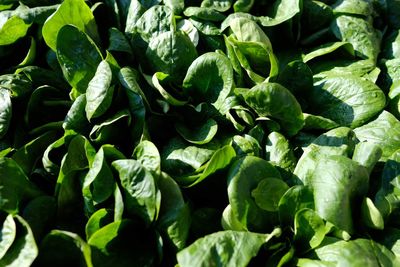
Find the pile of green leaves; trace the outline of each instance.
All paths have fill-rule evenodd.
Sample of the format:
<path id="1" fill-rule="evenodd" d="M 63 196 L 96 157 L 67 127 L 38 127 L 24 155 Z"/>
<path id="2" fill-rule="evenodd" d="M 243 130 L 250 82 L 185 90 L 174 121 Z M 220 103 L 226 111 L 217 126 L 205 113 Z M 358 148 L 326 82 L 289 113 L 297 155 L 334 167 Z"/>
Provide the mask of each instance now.
<path id="1" fill-rule="evenodd" d="M 0 0 L 0 266 L 114 266 L 181 266 L 400 266 L 400 0 L 108 0 L 100 1 Z"/>

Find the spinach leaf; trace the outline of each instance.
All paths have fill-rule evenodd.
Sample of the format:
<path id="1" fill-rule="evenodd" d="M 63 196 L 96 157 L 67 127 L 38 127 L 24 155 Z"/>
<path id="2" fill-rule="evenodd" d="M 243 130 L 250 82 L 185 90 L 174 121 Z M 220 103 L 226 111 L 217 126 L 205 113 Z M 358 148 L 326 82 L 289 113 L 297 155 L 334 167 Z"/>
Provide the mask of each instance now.
<path id="1" fill-rule="evenodd" d="M 162 198 L 157 226 L 161 233 L 176 251 L 181 250 L 186 247 L 187 238 L 188 238 L 191 220 L 190 209 L 188 203 L 185 203 L 182 193 L 177 183 L 172 178 L 165 174 L 162 174 L 158 181 L 158 185 L 160 189 Z"/>
<path id="2" fill-rule="evenodd" d="M 330 262 L 334 264 L 341 264 L 345 265 L 350 264 L 357 264 L 364 265 L 362 264 L 384 265 L 396 265 L 398 262 L 393 253 L 383 246 L 377 243 L 372 240 L 364 239 L 356 239 L 348 242 L 344 241 L 339 241 L 329 244 L 322 246 L 314 251 L 322 261 Z M 338 249 L 342 250 L 340 254 L 337 253 Z M 360 255 L 360 257 L 355 258 L 354 255 Z"/>
<path id="3" fill-rule="evenodd" d="M 158 35 L 154 38 L 152 38 L 146 51 L 146 55 L 153 70 L 163 72 L 170 75 L 178 80 L 182 80 L 185 72 L 198 55 L 194 45 L 186 34 L 179 32 L 169 31 Z"/>
<path id="4" fill-rule="evenodd" d="M 152 39 L 165 32 L 172 31 L 175 29 L 173 25 L 173 14 L 171 9 L 165 6 L 153 6 L 144 12 L 142 16 L 136 21 L 135 26 L 135 31 L 139 33 L 141 37 L 144 41 L 148 42 Z"/>
<path id="5" fill-rule="evenodd" d="M 140 162 L 133 160 L 117 160 L 112 163 L 112 167 L 116 169 L 119 175 L 124 194 L 126 207 L 128 214 L 136 215 L 141 218 L 148 224 L 154 221 L 158 217 L 159 209 L 160 209 L 161 193 L 157 187 L 155 179 L 151 173 L 140 164 Z"/>
<path id="6" fill-rule="evenodd" d="M 343 156 L 330 156 L 319 160 L 310 182 L 313 190 L 315 209 L 319 216 L 334 224 L 334 225 L 350 234 L 354 232 L 353 216 L 358 212 L 351 207 L 355 207 L 355 203 L 360 202 L 363 196 L 367 193 L 368 189 L 369 176 L 367 170 L 355 162 Z M 329 185 L 331 190 L 327 191 L 325 185 Z"/>
<path id="7" fill-rule="evenodd" d="M 377 118 L 369 123 L 355 129 L 354 131 L 357 137 L 361 141 L 365 141 L 374 143 L 378 145 L 383 150 L 381 161 L 385 161 L 399 148 L 400 144 L 397 138 L 397 132 L 400 126 L 399 122 L 393 115 L 386 111 L 383 111 Z"/>
<path id="8" fill-rule="evenodd" d="M 261 246 L 274 236 L 274 233 L 269 234 L 258 234 L 249 232 L 227 231 L 223 231 L 206 236 L 198 240 L 188 247 L 177 254 L 178 262 L 180 266 L 202 266 L 205 264 L 222 264 L 225 266 L 246 266 L 252 258 L 256 256 Z"/>
<path id="9" fill-rule="evenodd" d="M 276 83 L 264 83 L 255 86 L 245 93 L 244 97 L 247 104 L 260 116 L 269 116 L 278 121 L 280 125 L 289 136 L 295 135 L 304 125 L 304 117 L 300 105 L 290 91 Z"/>
<path id="10" fill-rule="evenodd" d="M 10 213 L 5 219 L 2 224 L 1 231 L 1 235 L 0 250 L 0 254 L 1 258 L 4 256 L 13 243 L 16 237 L 16 224 L 14 220 L 12 215 Z"/>
<path id="11" fill-rule="evenodd" d="M 192 98 L 195 103 L 205 102 L 212 103 L 218 110 L 222 105 L 222 104 L 231 92 L 234 83 L 233 78 L 233 70 L 228 58 L 225 56 L 214 52 L 210 52 L 200 56 L 191 64 L 183 81 L 183 91 Z M 209 73 L 213 75 L 206 75 Z"/>
<path id="12" fill-rule="evenodd" d="M 74 26 L 66 25 L 60 29 L 57 35 L 58 44 L 56 48 L 57 53 L 57 57 L 64 75 L 69 83 L 80 93 L 85 93 L 85 92 L 90 81 L 94 76 L 98 65 L 101 61 L 102 57 L 98 49 L 89 36 Z"/>
<path id="13" fill-rule="evenodd" d="M 66 25 L 73 25 L 81 31 L 86 33 L 92 40 L 98 41 L 98 37 L 99 38 L 94 16 L 93 16 L 92 12 L 85 2 L 84 0 L 67 0 L 62 3 L 57 9 L 46 21 L 43 26 L 42 33 L 43 31 L 43 37 L 46 43 L 51 49 L 55 51 L 59 42 L 65 42 L 61 38 L 59 41 L 59 31 Z"/>
<path id="14" fill-rule="evenodd" d="M 115 86 L 111 86 L 112 78 L 112 71 L 110 65 L 104 59 L 98 66 L 95 74 L 92 80 L 90 81 L 86 90 L 86 107 L 85 105 L 86 116 L 89 121 L 93 118 L 99 117 L 105 113 L 110 106 L 113 97 L 114 87 Z"/>
<path id="15" fill-rule="evenodd" d="M 0 189 L 1 195 L 3 200 L 0 206 L 0 209 L 9 213 L 14 214 L 18 213 L 20 204 L 21 202 L 38 196 L 43 194 L 39 188 L 28 179 L 23 170 L 13 159 L 8 158 L 4 157 L 5 158 L 0 158 Z M 13 188 L 13 191 L 9 190 L 9 188 Z"/>
<path id="16" fill-rule="evenodd" d="M 233 162 L 228 174 L 228 196 L 232 211 L 237 220 L 242 224 L 245 229 L 256 231 L 262 231 L 267 229 L 277 221 L 276 214 L 264 210 L 259 207 L 251 192 L 266 178 L 272 178 L 279 179 L 281 174 L 269 163 L 257 157 L 251 156 L 245 156 Z"/>
<path id="17" fill-rule="evenodd" d="M 386 101 L 385 95 L 380 88 L 370 81 L 366 79 L 360 78 L 353 76 L 343 76 L 330 76 L 315 83 L 308 99 L 313 113 L 331 119 L 340 125 L 355 128 L 362 125 L 380 112 L 385 107 Z M 317 110 L 324 110 L 319 114 Z"/>
<path id="18" fill-rule="evenodd" d="M 357 55 L 358 56 L 365 59 L 371 59 L 376 62 L 380 49 L 380 36 L 377 30 L 373 26 L 371 22 L 354 16 L 341 15 L 336 18 L 332 23 L 331 28 L 335 36 L 339 39 L 345 42 L 348 42 L 352 44 Z M 357 7 L 358 11 L 359 9 L 358 5 Z M 354 34 L 355 31 L 358 34 Z"/>
<path id="19" fill-rule="evenodd" d="M 9 91 L 5 90 L 0 90 L 0 138 L 2 138 L 7 132 L 10 124 L 12 113 L 12 106 L 11 99 Z"/>
<path id="20" fill-rule="evenodd" d="M 93 266 L 90 256 L 91 252 L 89 245 L 78 235 L 70 232 L 58 230 L 53 230 L 45 237 L 40 246 L 41 251 L 45 252 L 40 254 L 36 262 L 44 266 L 51 264 L 57 263 L 57 265 L 64 266 L 74 265 L 75 266 Z M 57 252 L 61 249 L 65 250 L 69 254 L 63 255 Z"/>
<path id="21" fill-rule="evenodd" d="M 15 239 L 11 246 L 8 249 L 6 253 L 0 260 L 0 264 L 4 266 L 18 266 L 27 267 L 31 265 L 38 255 L 38 248 L 35 241 L 33 234 L 29 225 L 21 216 L 15 215 L 13 219 L 17 226 Z"/>

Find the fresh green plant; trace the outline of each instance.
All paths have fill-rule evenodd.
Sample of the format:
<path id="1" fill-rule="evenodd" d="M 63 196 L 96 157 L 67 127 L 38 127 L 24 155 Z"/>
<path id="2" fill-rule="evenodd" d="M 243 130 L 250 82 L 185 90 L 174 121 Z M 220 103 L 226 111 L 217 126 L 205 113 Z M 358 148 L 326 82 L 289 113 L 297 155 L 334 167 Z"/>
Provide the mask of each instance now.
<path id="1" fill-rule="evenodd" d="M 202 267 L 215 266 L 400 266 L 400 0 L 103 0 L 0 0 L 0 266 L 85 266 L 89 267 L 158 266 Z"/>

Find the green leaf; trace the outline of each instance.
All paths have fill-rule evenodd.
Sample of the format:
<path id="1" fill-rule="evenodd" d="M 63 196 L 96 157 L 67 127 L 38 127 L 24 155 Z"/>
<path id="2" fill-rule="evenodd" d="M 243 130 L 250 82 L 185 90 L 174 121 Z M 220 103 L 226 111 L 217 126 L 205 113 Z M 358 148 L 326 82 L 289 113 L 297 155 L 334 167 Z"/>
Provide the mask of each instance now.
<path id="1" fill-rule="evenodd" d="M 382 57 L 385 58 L 390 59 L 399 58 L 400 56 L 400 30 L 396 30 L 388 33 L 388 36 L 383 40 L 382 45 Z"/>
<path id="2" fill-rule="evenodd" d="M 175 30 L 174 25 L 174 19 L 172 11 L 169 7 L 165 6 L 157 5 L 150 8 L 146 11 L 143 14 L 137 21 L 135 25 L 135 29 L 140 35 L 144 41 L 149 42 L 154 38 L 163 33 Z"/>
<path id="3" fill-rule="evenodd" d="M 246 92 L 244 96 L 246 103 L 260 116 L 268 116 L 278 121 L 280 125 L 289 136 L 295 135 L 304 125 L 304 117 L 300 105 L 290 91 L 278 84 L 274 83 L 263 83 L 258 85 L 257 85 Z"/>
<path id="4" fill-rule="evenodd" d="M 153 233 L 136 225 L 132 220 L 126 219 L 110 223 L 95 232 L 88 241 L 92 251 L 91 256 L 93 262 L 93 266 L 105 267 L 118 266 L 124 267 L 135 266 L 151 266 L 156 265 L 158 255 L 157 254 L 155 237 Z"/>
<path id="5" fill-rule="evenodd" d="M 27 267 L 31 266 L 33 262 L 37 257 L 39 252 L 32 232 L 28 224 L 21 216 L 15 215 L 14 220 L 17 224 L 17 231 L 15 240 L 4 256 L 0 260 L 0 266 L 19 267 Z"/>
<path id="6" fill-rule="evenodd" d="M 215 152 L 207 163 L 203 165 L 195 171 L 196 173 L 192 175 L 179 177 L 175 178 L 179 185 L 186 187 L 191 187 L 201 182 L 208 177 L 227 167 L 236 156 L 236 153 L 232 146 L 227 145 L 223 147 L 215 151 Z"/>
<path id="7" fill-rule="evenodd" d="M 199 57 L 190 65 L 183 83 L 183 91 L 192 98 L 195 103 L 205 102 L 212 103 L 217 109 L 220 108 L 226 98 L 230 93 L 232 89 L 234 81 L 233 80 L 233 70 L 230 61 L 226 56 L 213 52 L 203 54 Z"/>
<path id="8" fill-rule="evenodd" d="M 3 89 L 7 89 L 11 93 L 11 97 L 19 98 L 31 93 L 32 89 L 32 81 L 28 78 L 30 77 L 21 73 L 19 74 L 5 74 L 0 76 L 0 87 Z M 6 93 L 1 93 L 4 94 Z"/>
<path id="9" fill-rule="evenodd" d="M 351 0 L 348 0 L 344 1 L 339 1 L 333 4 L 332 6 L 335 13 L 336 14 L 358 15 L 364 16 L 367 17 L 372 15 L 373 11 L 373 5 L 371 1 Z"/>
<path id="10" fill-rule="evenodd" d="M 233 162 L 228 173 L 228 196 L 232 211 L 238 221 L 242 224 L 245 229 L 263 231 L 270 225 L 276 223 L 277 219 L 275 214 L 263 210 L 257 205 L 255 200 L 252 195 L 252 191 L 256 188 L 261 181 L 267 178 L 280 178 L 279 172 L 268 162 L 260 158 L 252 156 L 245 156 Z"/>
<path id="11" fill-rule="evenodd" d="M 378 162 L 382 155 L 382 149 L 376 144 L 368 142 L 361 142 L 356 145 L 353 155 L 352 160 L 356 161 L 357 162 L 366 168 L 367 168 L 368 172 L 371 173 L 376 163 Z"/>
<path id="12" fill-rule="evenodd" d="M 398 132 L 400 133 L 400 123 L 393 115 L 386 111 L 383 111 L 376 119 L 353 130 L 360 141 L 365 141 L 370 142 L 376 144 L 381 148 L 383 152 L 380 161 L 386 161 L 394 152 L 400 148 L 400 140 Z"/>
<path id="13" fill-rule="evenodd" d="M 289 141 L 281 134 L 277 132 L 271 132 L 267 138 L 267 142 L 265 147 L 266 155 L 266 159 L 268 160 L 276 166 L 280 168 L 289 173 L 293 172 L 296 165 L 297 160 L 294 154 L 293 150 L 290 146 Z"/>
<path id="14" fill-rule="evenodd" d="M 257 206 L 264 210 L 272 212 L 278 211 L 278 203 L 281 198 L 289 188 L 285 182 L 280 179 L 274 178 L 265 178 L 259 182 L 256 188 L 251 192 L 251 195 L 254 199 Z"/>
<path id="15" fill-rule="evenodd" d="M 257 140 L 251 136 L 245 134 L 244 137 L 237 135 L 233 137 L 232 141 L 232 145 L 239 156 L 249 155 L 256 156 L 260 156 L 262 148 Z"/>
<path id="16" fill-rule="evenodd" d="M 172 175 L 182 175 L 186 173 L 191 173 L 197 169 L 198 169 L 211 158 L 215 151 L 215 149 L 211 147 L 206 147 L 212 143 L 208 143 L 205 147 L 200 147 L 189 145 L 180 138 L 172 138 L 169 142 L 163 149 L 161 154 L 162 158 L 162 165 L 165 169 L 165 171 Z"/>
<path id="17" fill-rule="evenodd" d="M 148 170 L 151 172 L 156 176 L 160 175 L 161 173 L 161 160 L 159 152 L 157 148 L 152 142 L 146 140 L 142 140 L 134 149 L 132 157 L 139 162 Z"/>
<path id="18" fill-rule="evenodd" d="M 175 124 L 175 128 L 180 135 L 187 141 L 191 143 L 200 145 L 205 144 L 209 142 L 213 139 L 216 134 L 218 129 L 218 125 L 216 121 L 212 119 L 208 119 L 207 121 L 193 128 L 192 127 L 188 128 L 185 124 L 181 123 L 177 123 Z"/>
<path id="19" fill-rule="evenodd" d="M 87 95 L 83 94 L 76 98 L 69 110 L 64 120 L 63 125 L 64 130 L 72 130 L 78 133 L 82 134 L 88 132 L 89 122 L 86 117 L 85 109 L 86 105 L 86 96 Z"/>
<path id="20" fill-rule="evenodd" d="M 315 250 L 316 255 L 323 261 L 332 263 L 336 266 L 385 266 L 397 266 L 399 263 L 392 252 L 382 245 L 372 240 L 364 239 L 355 239 L 357 240 L 345 241 L 339 241 L 324 245 L 324 244 L 319 248 Z"/>
<path id="21" fill-rule="evenodd" d="M 7 133 L 10 123 L 12 115 L 12 106 L 10 93 L 8 90 L 0 89 L 0 140 Z"/>
<path id="22" fill-rule="evenodd" d="M 91 249 L 89 245 L 78 235 L 74 233 L 66 231 L 58 230 L 53 230 L 45 237 L 40 246 L 40 253 L 37 262 L 40 266 L 49 266 L 55 264 L 58 266 L 68 266 L 89 267 L 93 267 L 91 256 Z M 64 253 L 60 253 L 61 250 Z"/>
<path id="23" fill-rule="evenodd" d="M 380 112 L 385 107 L 386 101 L 385 95 L 379 87 L 367 79 L 354 76 L 343 75 L 339 76 L 333 75 L 315 83 L 308 99 L 311 106 L 311 113 L 323 116 L 336 122 L 340 125 L 355 128 L 362 125 Z"/>
<path id="24" fill-rule="evenodd" d="M 212 8 L 220 12 L 225 12 L 229 10 L 232 4 L 232 0 L 203 0 L 201 4 L 201 7 Z"/>
<path id="25" fill-rule="evenodd" d="M 223 229 L 225 230 L 229 230 L 242 231 L 246 230 L 245 228 L 236 217 L 236 216 L 233 212 L 230 204 L 228 204 L 228 206 L 224 209 L 221 220 L 221 224 Z"/>
<path id="26" fill-rule="evenodd" d="M 268 37 L 258 25 L 253 20 L 239 17 L 230 21 L 230 26 L 234 34 L 227 39 L 232 43 L 235 54 L 240 64 L 246 71 L 248 75 L 256 84 L 264 82 L 268 76 L 271 78 L 277 76 L 278 72 L 278 66 L 277 61 L 273 53 L 271 43 Z"/>
<path id="27" fill-rule="evenodd" d="M 327 231 L 324 222 L 313 209 L 303 209 L 297 212 L 296 212 L 294 224 L 295 230 L 294 242 L 297 244 L 296 248 L 304 252 L 317 247 L 320 245 L 325 237 Z"/>
<path id="28" fill-rule="evenodd" d="M 319 159 L 311 180 L 311 186 L 313 190 L 315 206 L 315 209 L 319 216 L 332 223 L 340 229 L 345 231 L 350 234 L 354 232 L 353 216 L 357 211 L 352 208 L 359 201 L 364 197 L 368 190 L 369 177 L 368 172 L 364 167 L 353 161 L 343 156 L 331 156 Z M 329 184 L 329 191 L 325 188 Z"/>
<path id="29" fill-rule="evenodd" d="M 128 99 L 128 104 L 130 113 L 135 123 L 131 133 L 133 140 L 139 140 L 142 136 L 144 131 L 146 110 L 145 107 L 149 107 L 147 100 L 143 92 L 137 82 L 136 77 L 133 70 L 129 68 L 122 68 L 118 75 L 119 80 Z"/>
<path id="30" fill-rule="evenodd" d="M 312 191 L 310 187 L 300 185 L 296 185 L 288 189 L 284 195 L 281 198 L 278 205 L 279 213 L 280 220 L 282 224 L 293 225 L 295 219 L 295 215 L 299 211 L 303 209 L 314 209 L 314 202 L 313 195 Z"/>
<path id="31" fill-rule="evenodd" d="M 34 139 L 20 148 L 14 153 L 12 157 L 15 161 L 23 170 L 25 174 L 30 175 L 33 170 L 36 163 L 37 163 L 38 159 L 42 157 L 45 150 L 49 145 L 55 141 L 57 137 L 55 131 L 50 131 L 45 133 Z"/>
<path id="32" fill-rule="evenodd" d="M 154 72 L 162 72 L 170 75 L 179 81 L 183 80 L 184 74 L 197 56 L 197 52 L 194 45 L 186 34 L 180 31 L 177 32 L 173 31 L 168 31 L 160 34 L 153 38 L 151 40 L 146 51 L 146 56 Z"/>
<path id="33" fill-rule="evenodd" d="M 175 97 L 167 91 L 161 83 L 162 82 L 169 82 L 170 79 L 171 81 L 171 77 L 167 74 L 160 72 L 156 72 L 152 77 L 152 83 L 154 88 L 159 92 L 166 102 L 167 102 L 172 105 L 177 106 L 182 106 L 188 103 L 189 102 L 185 100 L 181 100 Z"/>
<path id="34" fill-rule="evenodd" d="M 303 129 L 312 130 L 329 130 L 335 128 L 339 126 L 339 124 L 330 119 L 326 118 L 322 116 L 315 115 L 304 113 L 303 112 L 305 123 Z"/>
<path id="35" fill-rule="evenodd" d="M 86 107 L 85 105 L 86 116 L 89 121 L 93 118 L 99 117 L 105 113 L 111 105 L 112 100 L 113 98 L 114 86 L 111 86 L 112 78 L 112 73 L 111 68 L 107 61 L 103 60 L 98 66 L 96 72 L 94 76 L 89 83 L 86 92 Z"/>
<path id="36" fill-rule="evenodd" d="M 221 35 L 221 31 L 213 22 L 207 21 L 201 21 L 190 18 L 189 20 L 198 32 L 202 33 L 209 36 L 216 36 Z"/>
<path id="37" fill-rule="evenodd" d="M 5 19 L 6 21 L 4 23 L 0 22 L 0 45 L 7 45 L 15 43 L 17 40 L 25 36 L 26 35 L 28 30 L 31 25 L 30 23 L 26 23 L 23 19 L 18 16 L 13 16 L 10 18 L 1 18 L 1 20 Z"/>
<path id="38" fill-rule="evenodd" d="M 18 213 L 19 207 L 22 202 L 33 198 L 38 196 L 42 194 L 41 190 L 34 184 L 30 181 L 23 171 L 13 159 L 7 158 L 0 158 L 0 192 L 1 198 L 0 205 L 0 209 L 9 213 L 15 214 Z"/>
<path id="39" fill-rule="evenodd" d="M 373 27 L 372 22 L 358 17 L 353 16 L 341 15 L 336 18 L 331 24 L 331 28 L 335 36 L 342 41 L 351 43 L 356 51 L 356 55 L 364 59 L 370 59 L 376 62 L 378 55 L 380 51 L 380 36 L 377 30 Z M 359 8 L 357 5 L 357 9 Z"/>
<path id="40" fill-rule="evenodd" d="M 107 51 L 126 52 L 124 53 L 132 54 L 132 49 L 130 44 L 126 38 L 126 36 L 116 28 L 113 27 L 108 30 L 109 32 L 109 45 Z"/>
<path id="41" fill-rule="evenodd" d="M 236 0 L 234 4 L 234 11 L 237 12 L 246 12 L 250 11 L 251 7 L 253 6 L 255 1 L 253 0 Z"/>
<path id="42" fill-rule="evenodd" d="M 23 218 L 27 221 L 34 235 L 36 241 L 41 241 L 44 236 L 48 231 L 48 229 L 54 221 L 56 215 L 57 207 L 56 199 L 52 196 L 44 195 L 35 198 L 28 203 L 24 208 L 22 214 Z"/>
<path id="43" fill-rule="evenodd" d="M 383 230 L 384 228 L 384 221 L 382 216 L 380 212 L 375 206 L 371 199 L 367 197 L 363 199 L 363 200 L 361 208 L 361 215 L 363 219 L 363 222 L 369 227 L 374 229 Z"/>
<path id="44" fill-rule="evenodd" d="M 270 40 L 261 27 L 258 26 L 257 23 L 252 20 L 244 18 L 238 18 L 231 20 L 229 25 L 233 33 L 239 42 L 255 42 L 259 43 L 268 51 L 272 51 L 272 46 Z"/>
<path id="45" fill-rule="evenodd" d="M 91 10 L 85 2 L 84 0 L 65 0 L 57 9 L 46 21 L 43 26 L 42 31 L 43 37 L 47 45 L 54 51 L 56 51 L 56 49 L 59 45 L 59 43 L 64 41 L 58 37 L 60 30 L 66 25 L 71 25 L 75 26 L 78 30 L 83 32 L 87 34 L 92 39 L 97 42 L 99 39 L 96 22 Z"/>
<path id="46" fill-rule="evenodd" d="M 66 25 L 60 29 L 57 36 L 58 44 L 56 48 L 57 57 L 64 75 L 68 82 L 80 93 L 85 93 L 89 83 L 94 76 L 96 72 L 97 67 L 101 61 L 102 57 L 100 52 L 92 40 L 83 32 L 74 26 Z"/>
<path id="47" fill-rule="evenodd" d="M 295 60 L 296 61 L 289 62 L 280 72 L 277 78 L 277 82 L 292 92 L 295 96 L 301 96 L 305 92 L 311 88 L 313 84 L 313 77 L 312 79 L 313 74 L 311 70 L 308 65 L 301 61 Z"/>
<path id="48" fill-rule="evenodd" d="M 89 134 L 90 140 L 98 144 L 115 143 L 124 140 L 129 141 L 121 138 L 121 133 L 125 132 L 126 133 L 128 128 L 131 123 L 131 115 L 128 109 L 124 109 L 120 111 L 107 118 L 102 122 L 93 126 L 92 130 Z M 118 132 L 114 129 L 119 129 L 124 132 Z"/>
<path id="49" fill-rule="evenodd" d="M 357 141 L 358 141 L 354 133 L 350 128 L 344 127 L 339 127 L 329 131 L 321 135 L 317 138 L 312 141 L 310 145 L 305 148 L 304 151 L 297 164 L 293 174 L 296 177 L 305 184 L 309 184 L 309 180 L 312 176 L 319 159 L 325 157 L 325 156 L 336 155 L 350 156 L 353 152 Z"/>
<path id="50" fill-rule="evenodd" d="M 184 200 L 182 193 L 177 183 L 169 176 L 163 173 L 163 175 L 159 178 L 158 183 L 162 198 L 159 217 L 157 224 L 157 229 L 159 229 L 163 237 L 165 237 L 175 250 L 178 251 L 186 247 L 186 242 L 188 237 L 191 220 L 191 216 L 189 206 Z"/>
<path id="51" fill-rule="evenodd" d="M 4 258 L 3 257 L 7 252 L 12 245 L 16 237 L 16 225 L 15 223 L 12 215 L 8 215 L 3 222 L 2 225 L 0 233 L 1 238 L 0 241 L 0 258 Z"/>
<path id="52" fill-rule="evenodd" d="M 314 59 L 331 53 L 339 49 L 342 49 L 349 53 L 349 55 L 355 56 L 354 55 L 354 50 L 352 45 L 348 42 L 335 42 L 333 43 L 328 43 L 320 46 L 315 49 L 307 54 L 303 56 L 303 60 L 305 63 Z"/>
<path id="53" fill-rule="evenodd" d="M 219 265 L 230 267 L 241 267 L 247 266 L 251 259 L 257 255 L 260 248 L 268 239 L 268 235 L 264 234 L 258 234 L 249 232 L 229 231 L 224 231 L 211 234 L 199 239 L 189 246 L 177 254 L 177 258 L 179 266 L 184 267 L 211 266 L 221 264 Z"/>
<path id="54" fill-rule="evenodd" d="M 93 207 L 105 201 L 112 195 L 114 191 L 115 183 L 113 175 L 111 170 L 106 161 L 105 157 L 105 153 L 103 147 L 101 147 L 94 157 L 93 161 L 88 172 L 85 177 L 83 181 L 82 190 L 82 194 L 85 200 L 86 208 L 90 213 L 93 212 Z"/>
<path id="55" fill-rule="evenodd" d="M 85 230 L 86 236 L 86 240 L 89 240 L 92 235 L 98 230 L 105 226 L 113 221 L 113 213 L 109 210 L 108 210 L 104 208 L 98 210 L 94 213 L 92 215 L 89 219 L 86 225 Z"/>
<path id="56" fill-rule="evenodd" d="M 183 10 L 185 6 L 185 1 L 183 0 L 164 0 L 165 5 L 169 7 L 173 10 L 174 14 L 176 15 L 180 14 Z"/>
<path id="57" fill-rule="evenodd" d="M 122 187 L 123 187 L 126 207 L 127 212 L 132 215 L 138 215 L 148 224 L 157 219 L 160 207 L 161 197 L 160 191 L 157 188 L 155 179 L 152 175 L 139 161 L 133 160 L 117 160 L 112 163 L 112 165 L 118 172 Z"/>
<path id="58" fill-rule="evenodd" d="M 191 6 L 186 8 L 183 12 L 185 16 L 197 19 L 211 21 L 221 21 L 225 19 L 225 16 L 214 9 L 213 8 L 205 7 L 197 7 Z"/>

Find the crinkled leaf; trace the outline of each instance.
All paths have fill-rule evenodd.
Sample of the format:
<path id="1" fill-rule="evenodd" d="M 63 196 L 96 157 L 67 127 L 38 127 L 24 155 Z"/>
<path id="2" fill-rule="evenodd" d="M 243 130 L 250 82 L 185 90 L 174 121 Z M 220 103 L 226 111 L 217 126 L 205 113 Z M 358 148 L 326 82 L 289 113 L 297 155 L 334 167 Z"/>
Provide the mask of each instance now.
<path id="1" fill-rule="evenodd" d="M 12 106 L 10 93 L 8 90 L 0 89 L 0 138 L 2 138 L 7 132 L 10 124 L 12 113 Z"/>
<path id="2" fill-rule="evenodd" d="M 134 215 L 138 215 L 148 224 L 152 222 L 157 218 L 160 207 L 161 195 L 156 185 L 155 177 L 138 161 L 134 160 L 117 160 L 112 163 L 112 165 L 118 172 L 122 187 L 123 187 L 126 207 L 128 213 Z"/>
<path id="3" fill-rule="evenodd" d="M 214 52 L 210 52 L 200 56 L 190 65 L 183 83 L 183 89 L 185 93 L 191 97 L 195 103 L 205 102 L 212 103 L 218 109 L 222 104 L 225 99 L 230 93 L 232 89 L 234 81 L 233 80 L 233 70 L 230 61 L 226 56 Z"/>
<path id="4" fill-rule="evenodd" d="M 280 125 L 289 136 L 295 135 L 304 125 L 304 117 L 300 105 L 290 91 L 276 83 L 262 83 L 250 89 L 244 96 L 246 103 L 260 116 L 268 116 L 278 121 Z"/>
<path id="5" fill-rule="evenodd" d="M 328 76 L 327 78 L 315 83 L 308 99 L 314 114 L 320 115 L 336 122 L 340 125 L 354 128 L 362 125 L 384 109 L 386 102 L 386 98 L 382 90 L 372 82 L 366 79 L 353 76 L 342 75 L 340 76 Z"/>
<path id="6" fill-rule="evenodd" d="M 393 115 L 386 111 L 383 111 L 376 119 L 353 130 L 360 141 L 364 141 L 371 142 L 377 144 L 381 148 L 383 152 L 380 161 L 386 161 L 394 152 L 400 148 L 400 140 L 399 136 L 400 128 L 400 123 Z"/>
<path id="7" fill-rule="evenodd" d="M 87 88 L 86 93 L 86 107 L 85 105 L 86 116 L 89 121 L 93 118 L 99 117 L 105 113 L 110 106 L 113 98 L 114 86 L 111 86 L 112 78 L 112 71 L 110 66 L 104 59 L 98 66 L 96 72 L 94 76 L 90 81 Z"/>
<path id="8" fill-rule="evenodd" d="M 178 253 L 177 258 L 179 265 L 183 267 L 196 266 L 215 265 L 220 264 L 229 267 L 236 267 L 247 266 L 251 259 L 257 255 L 260 248 L 267 240 L 268 235 L 248 232 L 226 231 L 219 232 L 208 235 L 196 241 L 191 245 Z"/>
<path id="9" fill-rule="evenodd" d="M 20 216 L 14 216 L 14 220 L 17 224 L 17 234 L 15 240 L 4 256 L 0 260 L 0 266 L 19 267 L 30 267 L 38 255 L 39 251 L 37 246 L 32 232 L 27 222 Z"/>
<path id="10" fill-rule="evenodd" d="M 228 196 L 232 211 L 237 220 L 242 224 L 245 229 L 252 230 L 260 230 L 276 222 L 277 216 L 270 212 L 264 211 L 257 205 L 255 200 L 252 195 L 252 192 L 264 178 L 280 178 L 279 172 L 268 162 L 260 158 L 252 156 L 246 156 L 237 160 L 232 163 L 228 173 Z"/>
<path id="11" fill-rule="evenodd" d="M 42 28 L 43 37 L 46 43 L 52 50 L 56 51 L 57 45 L 60 42 L 64 42 L 64 40 L 58 38 L 59 32 L 65 25 L 73 25 L 81 31 L 86 33 L 92 40 L 98 41 L 99 38 L 97 30 L 97 26 L 93 15 L 91 10 L 84 0 L 65 0 L 57 9 L 46 21 Z"/>
<path id="12" fill-rule="evenodd" d="M 83 32 L 74 26 L 66 25 L 60 29 L 57 36 L 58 44 L 56 48 L 57 57 L 64 75 L 68 82 L 80 93 L 85 93 L 89 83 L 94 76 L 96 72 L 98 64 L 102 61 L 102 57 L 98 49 L 91 39 Z"/>

